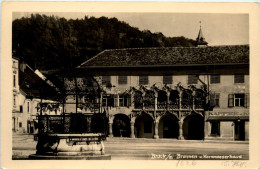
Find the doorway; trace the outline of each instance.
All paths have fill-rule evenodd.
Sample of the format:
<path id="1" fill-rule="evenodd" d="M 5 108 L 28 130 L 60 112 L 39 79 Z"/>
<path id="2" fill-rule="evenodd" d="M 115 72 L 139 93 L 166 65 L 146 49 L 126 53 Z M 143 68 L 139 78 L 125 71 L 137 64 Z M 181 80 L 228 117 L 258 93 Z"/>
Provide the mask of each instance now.
<path id="1" fill-rule="evenodd" d="M 245 121 L 236 121 L 235 124 L 235 140 L 245 140 Z"/>

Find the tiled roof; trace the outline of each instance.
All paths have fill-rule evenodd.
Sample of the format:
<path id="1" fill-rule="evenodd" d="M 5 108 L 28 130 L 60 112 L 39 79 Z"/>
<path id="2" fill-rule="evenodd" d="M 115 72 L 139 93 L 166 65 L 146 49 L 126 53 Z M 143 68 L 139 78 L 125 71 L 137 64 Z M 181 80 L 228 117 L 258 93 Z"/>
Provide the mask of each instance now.
<path id="1" fill-rule="evenodd" d="M 53 87 L 49 85 L 34 72 L 30 67 L 26 65 L 26 68 L 22 71 L 23 70 L 19 70 L 19 83 L 20 89 L 27 95 L 25 96 L 37 98 L 41 97 L 46 98 L 51 97 L 57 93 Z"/>
<path id="2" fill-rule="evenodd" d="M 94 57 L 81 64 L 78 68 L 95 67 L 115 67 L 156 66 L 167 66 L 190 65 L 199 65 L 230 64 L 249 64 L 249 45 L 235 45 L 233 46 L 220 46 L 198 47 L 178 47 L 156 48 L 138 48 L 120 49 L 106 50 L 100 53 Z"/>

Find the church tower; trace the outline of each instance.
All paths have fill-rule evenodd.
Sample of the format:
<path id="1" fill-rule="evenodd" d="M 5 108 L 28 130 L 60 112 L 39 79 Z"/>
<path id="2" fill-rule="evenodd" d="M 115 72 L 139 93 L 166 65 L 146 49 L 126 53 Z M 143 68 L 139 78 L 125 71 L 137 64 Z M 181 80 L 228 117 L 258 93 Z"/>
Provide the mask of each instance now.
<path id="1" fill-rule="evenodd" d="M 196 40 L 196 47 L 205 47 L 209 44 L 205 41 L 205 39 L 202 33 L 201 22 L 200 23 L 200 28 L 198 36 Z"/>

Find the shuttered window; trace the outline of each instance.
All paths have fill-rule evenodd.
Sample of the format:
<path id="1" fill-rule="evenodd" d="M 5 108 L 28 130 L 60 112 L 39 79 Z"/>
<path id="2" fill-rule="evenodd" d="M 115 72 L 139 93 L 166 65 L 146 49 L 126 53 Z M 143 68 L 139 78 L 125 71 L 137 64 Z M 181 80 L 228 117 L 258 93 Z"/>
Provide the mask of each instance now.
<path id="1" fill-rule="evenodd" d="M 16 87 L 16 75 L 13 75 L 13 87 Z"/>
<path id="2" fill-rule="evenodd" d="M 121 94 L 123 95 L 119 95 L 119 106 L 122 107 L 130 107 L 131 105 L 131 95 L 127 94 Z"/>
<path id="3" fill-rule="evenodd" d="M 147 85 L 148 83 L 148 76 L 146 75 L 141 75 L 143 76 L 139 76 L 139 84 L 143 85 Z"/>
<path id="4" fill-rule="evenodd" d="M 235 74 L 234 77 L 234 83 L 244 83 L 244 74 Z"/>
<path id="5" fill-rule="evenodd" d="M 114 106 L 117 107 L 118 107 L 118 95 L 114 95 Z"/>
<path id="6" fill-rule="evenodd" d="M 102 85 L 106 85 L 111 83 L 111 76 L 102 76 Z"/>
<path id="7" fill-rule="evenodd" d="M 245 105 L 245 95 L 243 94 L 235 94 L 234 97 L 234 101 L 235 105 L 233 106 L 238 107 L 244 107 Z"/>
<path id="8" fill-rule="evenodd" d="M 210 106 L 219 107 L 219 100 L 220 94 L 218 93 L 213 93 L 211 94 L 210 95 Z"/>
<path id="9" fill-rule="evenodd" d="M 245 96 L 245 107 L 249 108 L 250 104 L 249 100 L 250 98 L 249 97 L 249 93 L 246 93 Z"/>
<path id="10" fill-rule="evenodd" d="M 188 84 L 197 84 L 198 80 L 198 79 L 197 75 L 188 75 Z"/>
<path id="11" fill-rule="evenodd" d="M 170 75 L 164 75 L 163 78 L 163 84 L 172 84 L 172 76 Z"/>
<path id="12" fill-rule="evenodd" d="M 218 74 L 213 74 L 211 75 L 210 76 L 210 83 L 213 84 L 220 83 L 220 75 Z"/>
<path id="13" fill-rule="evenodd" d="M 234 94 L 229 94 L 228 97 L 228 107 L 234 107 Z"/>
<path id="14" fill-rule="evenodd" d="M 127 76 L 118 76 L 118 84 L 127 84 Z"/>
<path id="15" fill-rule="evenodd" d="M 114 95 L 104 95 L 102 101 L 102 106 L 104 106 L 107 107 L 105 106 L 114 107 L 115 100 Z"/>
<path id="16" fill-rule="evenodd" d="M 228 99 L 228 106 L 231 107 L 248 107 L 249 105 L 249 94 L 229 94 Z"/>

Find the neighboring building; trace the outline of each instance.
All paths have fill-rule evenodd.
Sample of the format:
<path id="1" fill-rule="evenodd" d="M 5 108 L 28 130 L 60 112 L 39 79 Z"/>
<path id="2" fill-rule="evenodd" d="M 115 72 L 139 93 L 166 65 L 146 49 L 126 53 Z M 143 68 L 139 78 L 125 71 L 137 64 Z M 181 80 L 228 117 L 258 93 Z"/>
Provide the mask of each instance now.
<path id="1" fill-rule="evenodd" d="M 13 75 L 12 79 L 13 91 L 13 97 L 12 104 L 13 102 L 12 115 L 12 129 L 13 131 L 17 131 L 21 129 L 22 127 L 22 121 L 21 119 L 22 117 L 19 102 L 19 93 L 20 95 L 18 79 L 19 79 L 19 59 L 13 57 L 12 60 L 12 67 Z"/>
<path id="2" fill-rule="evenodd" d="M 42 97 L 41 90 L 48 92 L 47 88 L 53 90 L 51 86 L 40 77 L 38 71 L 35 72 L 30 66 L 24 63 L 18 63 L 18 59 L 13 58 L 13 90 L 14 96 L 12 120 L 13 118 L 13 126 L 12 128 L 14 132 L 21 133 L 32 133 L 36 132 L 37 126 L 37 121 L 36 117 L 40 112 L 40 103 L 42 103 L 42 111 L 43 115 L 45 114 L 52 115 L 56 115 L 61 114 L 62 110 L 62 106 L 55 101 L 49 99 L 45 99 L 43 95 Z"/>
<path id="3" fill-rule="evenodd" d="M 190 139 L 216 139 L 245 140 L 249 140 L 249 45 L 221 46 L 207 46 L 200 30 L 198 38 L 198 47 L 184 47 L 150 48 L 122 49 L 106 50 L 80 65 L 79 70 L 86 71 L 94 76 L 105 91 L 101 96 L 102 106 L 102 110 L 108 114 L 109 120 L 109 136 L 119 136 L 144 138 L 167 138 Z M 199 42 L 203 42 L 202 46 Z"/>

